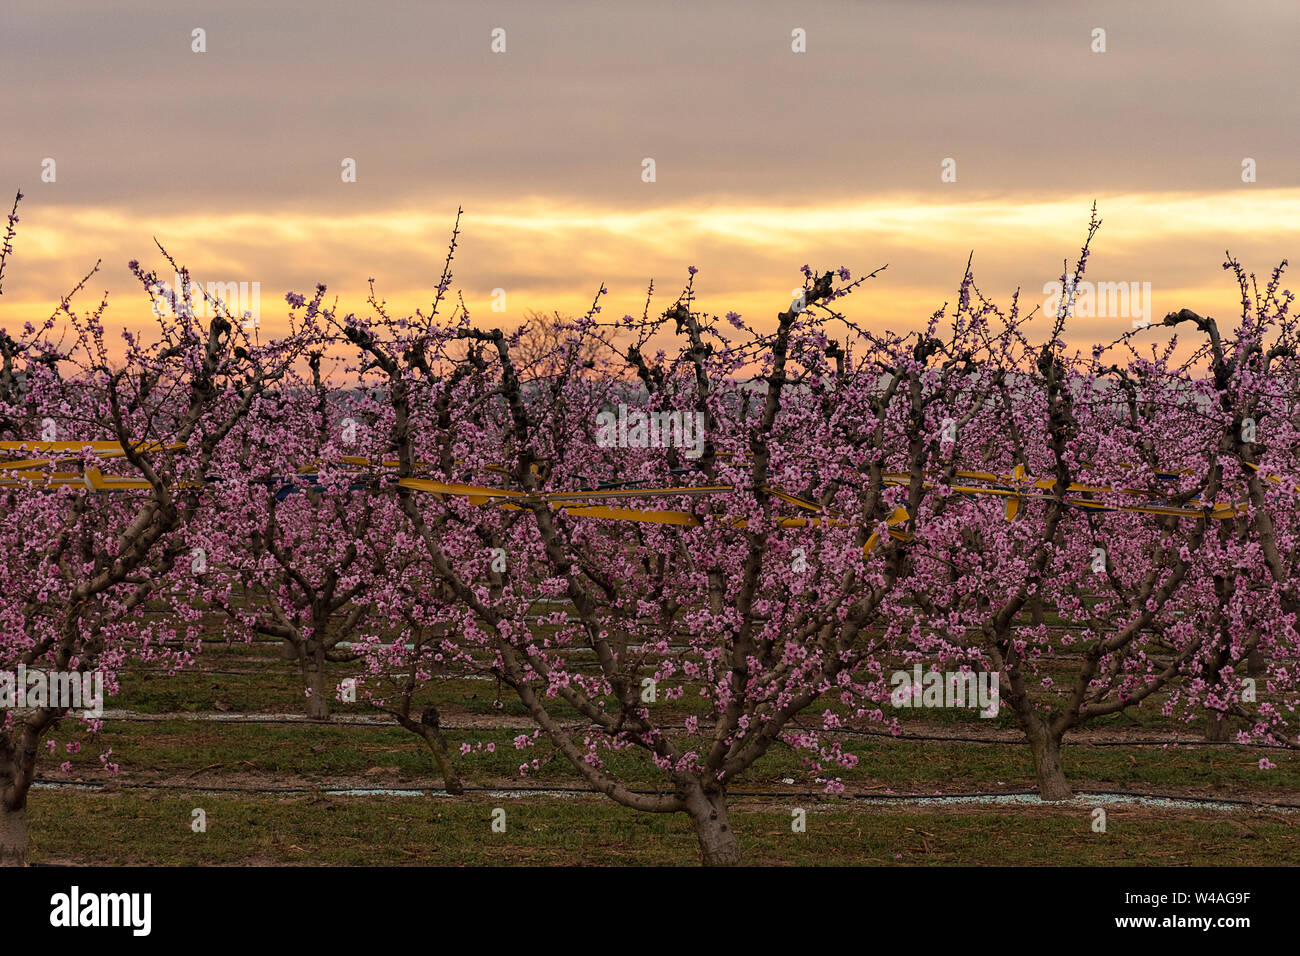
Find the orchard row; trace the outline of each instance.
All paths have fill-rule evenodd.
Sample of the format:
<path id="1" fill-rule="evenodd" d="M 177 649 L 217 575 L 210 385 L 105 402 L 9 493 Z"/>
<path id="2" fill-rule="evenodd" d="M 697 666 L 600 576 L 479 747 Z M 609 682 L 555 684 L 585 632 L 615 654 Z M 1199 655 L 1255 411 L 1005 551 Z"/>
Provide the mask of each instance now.
<path id="1" fill-rule="evenodd" d="M 596 301 L 584 316 L 511 332 L 480 326 L 450 294 L 455 240 L 430 310 L 398 318 L 372 295 L 366 315 L 340 314 L 318 289 L 287 296 L 287 333 L 274 339 L 196 302 L 184 279 L 150 329 L 109 341 L 103 305 L 78 311 L 68 299 L 51 320 L 0 337 L 0 439 L 29 443 L 0 486 L 0 668 L 102 673 L 107 695 L 133 661 L 183 668 L 215 627 L 234 640 L 281 639 L 300 663 L 309 714 L 324 718 L 336 693 L 357 694 L 429 743 L 453 792 L 459 778 L 434 711 L 413 704 L 433 682 L 487 674 L 517 695 L 535 727 L 515 741 L 525 775 L 545 741 L 595 790 L 631 809 L 689 815 L 706 864 L 740 861 L 727 813 L 727 789 L 778 743 L 805 751 L 810 772 L 832 793 L 856 758 L 822 731 L 877 722 L 898 728 L 890 697 L 898 666 L 993 675 L 1001 703 L 1024 733 L 1044 800 L 1069 798 L 1060 747 L 1072 729 L 1133 707 L 1157 708 L 1172 726 L 1195 722 L 1213 737 L 1296 745 L 1299 392 L 1295 324 L 1279 267 L 1260 285 L 1229 261 L 1242 293 L 1242 316 L 1227 324 L 1186 311 L 1088 350 L 1068 344 L 1067 315 L 1026 314 L 988 302 L 968 273 L 951 308 L 909 334 L 862 328 L 839 309 L 869 279 L 804 267 L 804 294 L 771 321 L 696 311 L 691 279 L 667 308 L 609 321 Z M 27 794 L 65 708 L 8 709 L 0 736 L 0 859 L 23 861 Z M 663 781 L 655 794 L 621 779 L 606 757 L 633 753 Z M 330 661 L 350 661 L 359 678 L 341 690 L 323 677 Z M 157 273 L 131 263 L 146 295 L 157 294 Z M 1071 277 L 1083 281 L 1088 243 Z"/>

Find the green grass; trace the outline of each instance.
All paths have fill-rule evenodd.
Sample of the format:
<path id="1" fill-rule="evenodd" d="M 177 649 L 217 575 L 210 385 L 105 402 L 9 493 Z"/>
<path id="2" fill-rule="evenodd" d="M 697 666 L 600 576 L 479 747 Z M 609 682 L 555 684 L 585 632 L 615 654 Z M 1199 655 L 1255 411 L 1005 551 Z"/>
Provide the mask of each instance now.
<path id="1" fill-rule="evenodd" d="M 31 795 L 32 860 L 38 862 L 204 864 L 694 864 L 696 842 L 685 817 L 635 813 L 594 795 L 495 797 L 474 790 L 464 797 L 326 797 L 319 791 L 339 787 L 440 789 L 440 777 L 421 739 L 395 726 L 221 723 L 168 718 L 154 722 L 108 720 L 102 737 L 70 756 L 63 745 L 75 734 L 72 721 L 55 734 L 56 753 L 40 764 L 45 779 L 64 779 L 57 764 L 70 759 L 73 778 L 124 784 L 122 791 L 38 790 Z M 767 864 L 1300 864 L 1300 843 L 1292 836 L 1299 817 L 1268 811 L 1159 810 L 1108 805 L 1108 833 L 1092 833 L 1088 806 L 889 807 L 867 801 L 824 798 L 801 754 L 780 743 L 733 785 L 733 819 L 747 862 Z M 1075 790 L 1113 790 L 1300 803 L 1300 754 L 1246 747 L 1094 746 L 1067 738 L 1062 763 Z M 277 643 L 227 644 L 205 643 L 197 668 L 175 675 L 137 669 L 128 672 L 108 707 L 150 714 L 228 712 L 302 714 L 305 701 L 296 663 L 281 659 Z M 852 794 L 1007 792 L 1033 789 L 1034 773 L 1027 745 L 910 740 L 848 735 L 838 738 L 859 763 L 832 771 Z M 453 757 L 470 787 L 583 786 L 572 768 L 545 742 L 520 752 L 512 739 L 533 729 L 520 702 L 493 681 L 449 680 L 430 684 L 414 707 L 436 704 L 448 722 L 511 718 L 518 728 L 445 729 L 450 747 L 493 743 L 495 750 Z M 967 709 L 890 709 L 908 733 L 986 735 L 1016 729 L 1008 708 L 991 721 Z M 1170 731 L 1154 698 L 1145 706 L 1088 725 L 1105 733 Z M 605 754 L 606 765 L 635 788 L 661 789 L 664 775 L 633 751 Z M 664 723 L 680 726 L 686 716 L 706 714 L 706 703 L 689 691 L 681 701 L 652 705 Z M 315 796 L 203 792 L 203 786 L 303 788 Z M 492 834 L 488 816 L 497 804 L 508 811 L 507 833 Z M 800 724 L 812 728 L 823 708 L 842 713 L 839 700 L 812 706 Z M 808 833 L 790 832 L 790 809 L 808 809 Z M 329 664 L 329 686 L 357 673 L 357 665 Z M 122 773 L 108 779 L 98 757 L 107 746 Z M 190 831 L 191 809 L 208 813 L 208 833 Z M 375 714 L 368 706 L 333 703 L 335 714 Z M 1059 678 L 1070 671 L 1070 662 L 1051 662 L 1044 670 Z M 560 700 L 551 709 L 560 721 L 577 716 Z M 518 765 L 536 758 L 544 765 L 524 779 Z M 1278 768 L 1262 773 L 1256 764 L 1266 755 Z M 1194 740 L 1198 728 L 1181 726 L 1180 732 Z"/>
<path id="2" fill-rule="evenodd" d="M 240 797 L 208 794 L 74 794 L 41 792 L 32 800 L 32 862 L 93 864 L 302 865 L 694 865 L 698 853 L 689 823 L 683 816 L 640 814 L 593 798 L 553 801 L 411 798 Z M 1007 866 L 1070 865 L 1294 865 L 1300 862 L 1300 842 L 1294 839 L 1294 821 L 1277 815 L 1248 812 L 1215 815 L 1117 808 L 1108 809 L 1107 833 L 1093 833 L 1088 808 L 1025 808 L 1007 811 L 898 812 L 835 801 L 807 805 L 807 833 L 791 832 L 791 807 L 737 807 L 731 815 L 746 864 L 939 865 L 958 863 Z M 506 833 L 493 833 L 489 823 L 494 806 L 506 809 Z M 206 812 L 207 833 L 191 831 L 192 810 Z"/>
<path id="3" fill-rule="evenodd" d="M 209 775 L 249 774 L 315 780 L 364 775 L 374 768 L 385 768 L 379 779 L 433 787 L 439 785 L 433 759 L 416 736 L 395 726 L 291 725 L 201 722 L 176 719 L 153 722 L 106 721 L 100 744 L 109 746 L 125 780 L 170 779 L 199 772 Z M 1243 747 L 1135 747 L 1077 745 L 1064 748 L 1064 770 L 1077 788 L 1199 793 L 1264 799 L 1300 792 L 1300 754 Z M 858 757 L 857 767 L 833 771 L 850 789 L 924 793 L 1029 789 L 1035 780 L 1028 748 L 1021 744 L 973 744 L 847 736 L 844 749 Z M 461 744 L 493 743 L 494 751 L 453 757 L 466 782 L 501 786 L 511 781 L 580 785 L 573 770 L 544 739 L 531 749 L 518 751 L 512 742 L 522 729 L 446 730 L 445 736 L 454 753 Z M 767 790 L 790 777 L 802 788 L 812 788 L 804 755 L 780 743 L 732 787 Z M 633 750 L 607 755 L 606 765 L 635 785 L 657 787 L 664 776 Z M 99 770 L 98 747 L 88 746 L 70 760 L 74 775 L 95 775 Z M 520 763 L 541 757 L 544 766 L 525 780 L 517 774 Z M 1278 767 L 1265 773 L 1256 764 L 1265 753 Z M 45 776 L 58 780 L 60 771 L 46 763 Z"/>
<path id="4" fill-rule="evenodd" d="M 196 668 L 171 675 L 156 671 L 128 670 L 121 678 L 121 692 L 108 699 L 106 707 L 149 714 L 214 712 L 219 710 L 276 714 L 304 714 L 306 701 L 297 663 L 280 658 L 278 642 L 262 641 L 250 644 L 205 643 Z M 527 711 L 510 690 L 491 680 L 445 679 L 420 692 L 416 710 L 430 703 L 438 705 L 445 715 L 485 715 L 517 717 L 527 722 Z M 928 725 L 960 727 L 975 733 L 1016 728 L 1016 721 L 1007 706 L 993 719 L 980 718 L 975 710 L 964 708 L 897 708 L 885 706 L 885 714 L 906 721 L 922 716 Z M 1160 713 L 1164 695 L 1156 694 L 1143 705 L 1087 723 L 1088 730 L 1140 729 L 1168 732 L 1171 722 Z M 677 702 L 656 704 L 657 712 L 678 723 L 687 716 L 708 716 L 710 705 L 690 688 Z M 327 688 L 359 673 L 358 664 L 326 663 Z M 1051 661 L 1043 669 L 1062 687 L 1076 667 L 1070 661 Z M 843 715 L 845 707 L 835 694 L 812 704 L 807 713 L 831 712 Z M 331 713 L 360 714 L 373 712 L 364 702 L 348 704 L 331 699 Z M 576 718 L 576 712 L 563 701 L 555 698 L 548 705 L 553 715 L 562 721 Z M 1196 738 L 1200 725 L 1182 726 L 1180 732 Z"/>

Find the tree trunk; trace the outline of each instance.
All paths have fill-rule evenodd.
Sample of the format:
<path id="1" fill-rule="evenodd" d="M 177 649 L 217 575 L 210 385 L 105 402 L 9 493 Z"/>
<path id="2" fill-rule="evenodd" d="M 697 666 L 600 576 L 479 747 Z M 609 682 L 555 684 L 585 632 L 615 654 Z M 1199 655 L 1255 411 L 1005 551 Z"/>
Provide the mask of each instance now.
<path id="1" fill-rule="evenodd" d="M 1205 736 L 1206 742 L 1226 742 L 1229 738 L 1229 725 L 1226 713 L 1218 712 L 1211 712 L 1207 717 Z"/>
<path id="2" fill-rule="evenodd" d="M 1045 618 L 1045 613 L 1044 602 L 1041 593 L 1035 595 L 1029 601 L 1029 605 L 1031 613 L 1031 624 L 1034 626 L 1040 626 L 1044 624 Z"/>
<path id="3" fill-rule="evenodd" d="M 13 866 L 26 866 L 28 862 L 28 835 L 26 806 L 13 811 L 0 804 L 0 867 Z"/>
<path id="4" fill-rule="evenodd" d="M 1044 728 L 1028 734 L 1041 799 L 1045 801 L 1062 801 L 1072 799 L 1073 793 L 1064 773 L 1060 759 L 1061 737 Z"/>
<path id="5" fill-rule="evenodd" d="M 740 849 L 734 833 L 730 827 L 727 813 L 725 791 L 707 795 L 702 788 L 697 788 L 687 796 L 687 810 L 693 822 L 700 848 L 701 864 L 705 866 L 738 866 L 741 861 Z"/>
<path id="6" fill-rule="evenodd" d="M 433 755 L 443 779 L 445 788 L 450 795 L 463 795 L 464 786 L 451 760 L 445 741 L 439 729 L 440 717 L 435 707 L 428 707 L 424 712 L 419 723 L 405 716 L 397 715 L 397 719 L 401 726 L 418 735 L 425 741 Z"/>
<path id="7" fill-rule="evenodd" d="M 1247 675 L 1253 677 L 1257 677 L 1266 672 L 1267 666 L 1267 662 L 1262 652 L 1256 650 L 1249 653 L 1246 658 L 1247 668 Z"/>
<path id="8" fill-rule="evenodd" d="M 323 665 L 323 648 L 307 646 L 302 649 L 301 664 L 306 687 L 310 692 L 307 701 L 307 718 L 314 720 L 328 720 L 330 715 L 330 704 L 325 685 L 325 677 Z"/>
<path id="9" fill-rule="evenodd" d="M 445 789 L 452 795 L 460 795 L 464 793 L 464 786 L 457 773 L 450 759 L 444 739 L 438 729 L 421 724 L 419 732 L 432 752 L 437 763 L 444 782 Z"/>

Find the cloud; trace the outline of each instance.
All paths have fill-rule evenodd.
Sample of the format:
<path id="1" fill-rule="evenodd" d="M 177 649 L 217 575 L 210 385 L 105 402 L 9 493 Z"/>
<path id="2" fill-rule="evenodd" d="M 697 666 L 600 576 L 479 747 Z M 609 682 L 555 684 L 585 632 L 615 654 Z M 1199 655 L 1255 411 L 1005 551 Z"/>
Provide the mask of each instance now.
<path id="1" fill-rule="evenodd" d="M 603 281 L 610 291 L 603 315 L 640 314 L 650 279 L 665 306 L 681 290 L 687 265 L 698 265 L 699 305 L 770 321 L 799 280 L 798 265 L 888 270 L 850 303 L 865 322 L 914 325 L 953 295 L 971 250 L 981 287 L 1004 302 L 1018 286 L 1030 302 L 1077 251 L 1093 198 L 1105 221 L 1090 269 L 1099 278 L 1150 283 L 1158 308 L 1235 309 L 1236 292 L 1219 270 L 1225 245 L 1259 270 L 1295 253 L 1300 144 L 1288 79 L 1300 6 L 1265 0 L 1245 15 L 1211 2 L 1087 4 L 888 2 L 746 3 L 711 2 L 410 4 L 387 0 L 356 4 L 238 0 L 194 8 L 130 0 L 113 4 L 55 1 L 4 6 L 0 58 L 7 80 L 0 182 L 28 192 L 17 251 L 0 307 L 0 323 L 44 315 L 99 257 L 105 264 L 87 293 L 111 292 L 110 322 L 143 323 L 148 305 L 124 271 L 130 257 L 158 263 L 154 236 L 203 278 L 260 282 L 268 312 L 285 292 L 327 283 L 347 308 L 362 309 L 370 275 L 398 310 L 428 304 L 457 206 L 467 208 L 456 278 L 476 316 L 510 325 L 528 308 L 584 312 Z M 1240 182 L 1244 157 L 1257 160 L 1258 183 Z M 57 182 L 38 181 L 45 157 L 57 160 Z M 807 31 L 807 53 L 791 52 L 793 28 Z M 491 30 L 506 29 L 506 53 L 491 52 Z M 957 182 L 940 181 L 942 159 L 956 160 Z M 341 181 L 342 159 L 356 159 L 357 182 Z M 507 290 L 506 313 L 488 310 L 496 288 Z M 192 30 L 205 29 L 206 53 L 191 52 Z M 656 181 L 641 181 L 643 158 L 656 159 Z M 1091 52 L 1096 28 L 1106 30 L 1106 53 Z"/>
<path id="2" fill-rule="evenodd" d="M 1044 288 L 1079 254 L 1092 199 L 1081 196 L 1035 201 L 1007 197 L 940 203 L 913 196 L 878 197 L 822 204 L 687 203 L 631 210 L 537 198 L 472 206 L 464 215 L 453 281 L 477 320 L 514 327 L 527 309 L 584 313 L 604 283 L 603 318 L 642 313 L 649 281 L 654 280 L 657 308 L 669 307 L 685 285 L 687 265 L 697 265 L 697 306 L 719 313 L 735 309 L 762 327 L 788 304 L 805 261 L 817 269 L 849 268 L 856 277 L 888 263 L 888 270 L 845 304 L 851 315 L 875 327 L 916 328 L 935 308 L 953 300 L 969 255 L 981 290 L 1004 305 L 1018 287 L 1027 308 L 1045 301 Z M 42 203 L 40 191 L 21 212 L 20 233 L 0 306 L 0 325 L 45 314 L 98 257 L 106 264 L 87 292 L 110 291 L 109 323 L 137 327 L 149 321 L 147 301 L 124 267 L 132 257 L 166 273 L 154 236 L 201 281 L 260 283 L 264 329 L 282 328 L 282 294 L 325 283 L 345 311 L 363 311 L 370 277 L 395 313 L 428 306 L 441 268 L 456 209 L 367 211 L 345 215 L 273 210 L 137 218 L 129 208 L 66 208 Z M 1150 283 L 1156 313 L 1184 308 L 1235 313 L 1238 293 L 1221 268 L 1225 245 L 1250 268 L 1265 272 L 1297 249 L 1300 191 L 1243 188 L 1232 192 L 1116 195 L 1099 203 L 1103 226 L 1095 242 L 1087 276 L 1093 280 Z M 1072 334 L 1107 331 L 1106 325 L 1081 321 Z M 496 289 L 505 290 L 505 312 L 491 311 Z"/>
<path id="3" fill-rule="evenodd" d="M 1211 191 L 1232 187 L 1244 156 L 1258 160 L 1262 185 L 1300 187 L 1300 127 L 1285 120 L 1293 114 L 1293 38 L 1300 27 L 1300 6 L 1276 0 L 1253 5 L 1248 16 L 1214 2 L 1088 4 L 888 2 L 745 3 L 699 2 L 414 4 L 389 0 L 352 4 L 239 0 L 193 8 L 142 2 L 52 2 L 5 5 L 0 57 L 8 77 L 0 183 L 35 188 L 41 158 L 55 157 L 61 174 L 50 200 L 68 206 L 125 202 L 153 215 L 185 207 L 203 213 L 271 204 L 336 214 L 446 201 L 474 203 L 531 195 L 636 208 L 729 195 L 755 200 L 825 203 L 832 198 L 902 192 L 948 200 L 943 191 L 1074 195 L 1107 191 Z M 338 174 L 344 156 L 358 160 L 358 182 L 345 188 Z M 946 157 L 957 159 L 958 183 L 941 184 L 938 165 Z M 642 158 L 656 158 L 659 179 L 651 186 L 639 180 Z M 491 53 L 490 30 L 507 30 L 506 53 Z M 795 26 L 807 31 L 807 53 L 790 51 Z M 194 28 L 206 30 L 206 53 L 190 51 Z M 1090 50 L 1095 28 L 1107 30 L 1107 52 Z"/>

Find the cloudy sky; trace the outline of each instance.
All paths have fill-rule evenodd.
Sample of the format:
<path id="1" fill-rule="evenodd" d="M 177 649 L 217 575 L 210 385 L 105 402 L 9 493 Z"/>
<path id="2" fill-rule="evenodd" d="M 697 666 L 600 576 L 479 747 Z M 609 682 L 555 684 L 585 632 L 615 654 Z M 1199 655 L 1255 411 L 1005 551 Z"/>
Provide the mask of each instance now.
<path id="1" fill-rule="evenodd" d="M 129 258 L 160 266 L 155 237 L 201 280 L 260 282 L 263 326 L 282 323 L 284 292 L 325 283 L 346 309 L 363 310 L 368 277 L 397 310 L 428 303 L 458 206 L 465 207 L 454 281 L 478 319 L 510 328 L 528 308 L 582 313 L 602 283 L 610 290 L 604 314 L 641 313 L 650 279 L 667 308 L 694 264 L 699 306 L 768 323 L 788 302 L 801 265 L 889 270 L 848 303 L 852 316 L 874 327 L 913 327 L 952 296 L 971 251 L 980 288 L 1002 302 L 1019 286 L 1033 305 L 1080 245 L 1094 199 L 1104 222 L 1089 267 L 1093 280 L 1151 283 L 1152 309 L 1233 313 L 1238 296 L 1221 266 L 1227 249 L 1261 274 L 1300 251 L 1300 127 L 1296 95 L 1300 5 L 1291 0 L 1074 3 L 969 2 L 427 3 L 243 0 L 202 3 L 3 0 L 0 16 L 0 188 L 25 193 L 17 245 L 0 299 L 0 327 L 49 315 L 63 293 L 99 258 L 104 262 L 89 291 L 110 291 L 109 324 L 143 326 L 149 306 L 125 269 Z M 1080 318 L 1072 335 L 1110 340 L 1131 323 L 1115 315 Z M 505 289 L 503 314 L 490 311 L 493 289 Z M 493 52 L 493 30 L 504 30 L 504 52 Z M 346 159 L 355 160 L 355 183 L 341 175 Z M 654 160 L 654 182 L 643 181 L 644 160 Z M 1256 181 L 1242 182 L 1248 158 Z"/>

